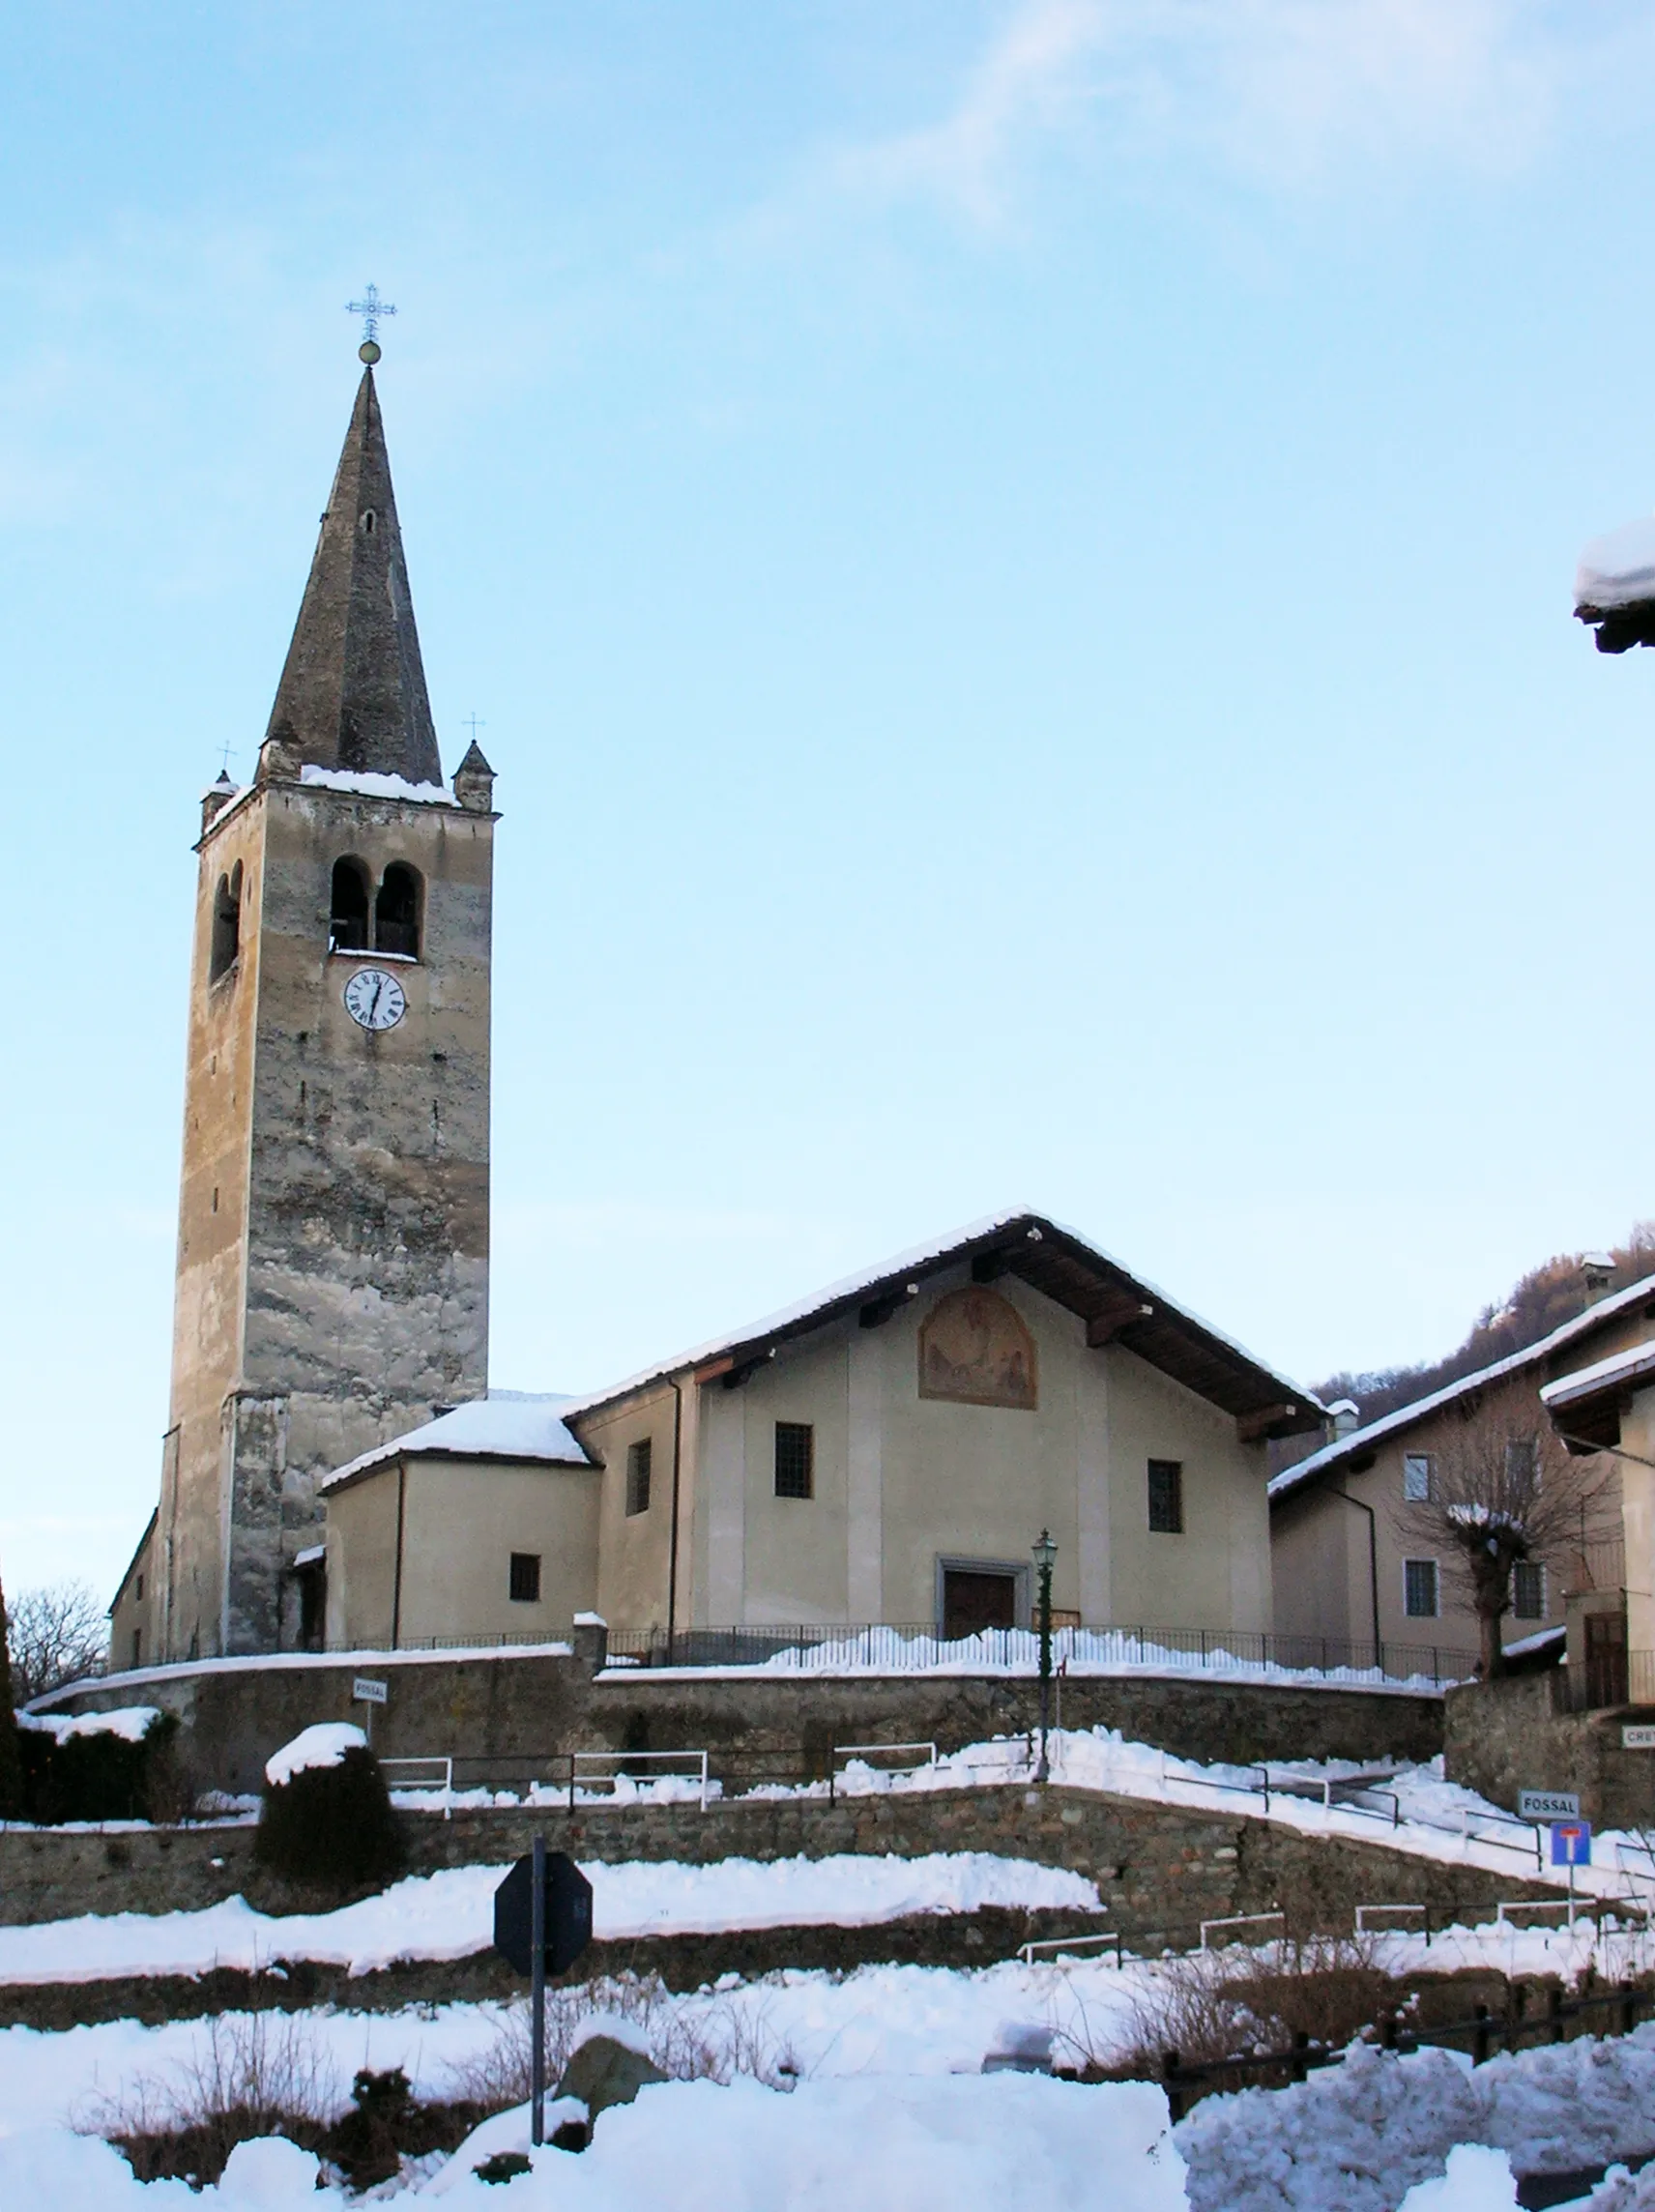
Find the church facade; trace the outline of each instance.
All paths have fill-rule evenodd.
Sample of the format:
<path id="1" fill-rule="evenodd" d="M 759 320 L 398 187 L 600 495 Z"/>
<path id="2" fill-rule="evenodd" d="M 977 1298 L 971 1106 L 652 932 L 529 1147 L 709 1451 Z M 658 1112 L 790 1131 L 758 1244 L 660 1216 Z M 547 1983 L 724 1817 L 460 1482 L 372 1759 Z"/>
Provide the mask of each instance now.
<path id="1" fill-rule="evenodd" d="M 1262 1632 L 1272 1616 L 1265 1441 L 1322 1422 L 1317 1403 L 1071 1231 L 1031 1212 L 984 1222 L 756 1325 L 584 1399 L 490 1396 L 363 1455 L 325 1483 L 328 1642 L 339 1647 L 562 1636 L 585 1610 L 666 1651 L 711 1650 L 704 1631 L 848 1623 L 898 1623 L 955 1638 L 1032 1619 L 1031 1543 L 1046 1529 L 1058 1542 L 1053 1602 L 1064 1621 Z"/>
<path id="2" fill-rule="evenodd" d="M 203 799 L 189 1010 L 170 1412 L 157 1507 L 111 1609 L 111 1664 L 119 1668 L 224 1655 L 566 1634 L 577 1612 L 671 1641 L 695 1629 L 789 1623 L 906 1622 L 956 1635 L 1031 1618 L 1031 1544 L 1045 1528 L 1059 1542 L 1055 1602 L 1069 1620 L 1262 1630 L 1272 1618 L 1264 1443 L 1322 1422 L 1315 1401 L 1072 1232 L 1031 1212 L 983 1224 L 581 1401 L 487 1393 L 492 772 L 474 742 L 446 785 L 432 725 L 369 348 L 255 777 L 241 790 L 223 776 Z"/>

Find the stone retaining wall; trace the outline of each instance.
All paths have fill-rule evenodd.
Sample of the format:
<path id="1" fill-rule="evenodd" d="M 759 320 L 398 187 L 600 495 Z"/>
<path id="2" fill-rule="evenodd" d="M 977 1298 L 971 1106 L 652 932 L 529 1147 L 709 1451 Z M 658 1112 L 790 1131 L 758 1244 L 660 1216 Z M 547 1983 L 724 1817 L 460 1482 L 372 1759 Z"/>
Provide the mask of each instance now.
<path id="1" fill-rule="evenodd" d="M 558 1812 L 404 1816 L 412 1870 L 508 1861 L 526 1849 L 537 1828 L 582 1859 L 711 1861 L 738 1855 L 761 1860 L 848 1852 L 991 1851 L 1072 1869 L 1094 1878 L 1114 1926 L 1131 1949 L 1181 1948 L 1198 1940 L 1200 1921 L 1285 1907 L 1303 1928 L 1348 1933 L 1357 1903 L 1429 1903 L 1437 1919 L 1489 1917 L 1497 1899 L 1553 1897 L 1557 1890 L 1523 1876 L 1515 1856 L 1513 1877 L 1414 1856 L 1376 1840 L 1316 1837 L 1250 1812 L 1206 1813 L 1080 1790 L 991 1787 L 847 1798 L 795 1797 L 711 1805 L 640 1805 Z M 251 1863 L 252 1829 L 241 1826 L 103 1834 L 10 1828 L 0 1831 L 0 1919 L 19 1924 L 93 1911 L 194 1909 L 240 1892 L 272 1910 L 298 1904 L 271 1890 Z"/>
<path id="2" fill-rule="evenodd" d="M 176 1713 L 186 1728 L 185 1751 L 202 1788 L 255 1791 L 269 1755 L 312 1721 L 363 1717 L 368 1708 L 351 1703 L 351 1681 L 365 1673 L 389 1683 L 389 1702 L 372 1715 L 374 1746 L 384 1757 L 448 1755 L 506 1761 L 568 1750 L 707 1748 L 724 1772 L 762 1756 L 826 1757 L 834 1744 L 935 1740 L 944 1750 L 1033 1728 L 1038 1718 L 1037 1685 L 1031 1676 L 923 1674 L 797 1676 L 612 1669 L 597 1674 L 574 1656 L 508 1652 L 479 1658 L 389 1653 L 333 1663 L 300 1658 L 169 1668 L 112 1677 L 49 1703 L 57 1710 L 110 1709 L 120 1704 L 154 1703 Z M 1068 1726 L 1105 1725 L 1181 1756 L 1237 1763 L 1319 1757 L 1429 1759 L 1443 1748 L 1440 1695 L 1235 1681 L 1214 1674 L 1075 1676 L 1059 1687 L 1061 1719 Z"/>
<path id="3" fill-rule="evenodd" d="M 1456 1687 L 1446 1698 L 1444 1761 L 1446 1776 L 1515 1813 L 1521 1789 L 1571 1791 L 1580 1796 L 1582 1815 L 1597 1826 L 1655 1830 L 1655 1752 L 1625 1750 L 1620 1729 L 1627 1721 L 1655 1722 L 1655 1711 L 1627 1708 L 1574 1714 L 1556 1709 L 1563 1670 L 1553 1669 Z"/>

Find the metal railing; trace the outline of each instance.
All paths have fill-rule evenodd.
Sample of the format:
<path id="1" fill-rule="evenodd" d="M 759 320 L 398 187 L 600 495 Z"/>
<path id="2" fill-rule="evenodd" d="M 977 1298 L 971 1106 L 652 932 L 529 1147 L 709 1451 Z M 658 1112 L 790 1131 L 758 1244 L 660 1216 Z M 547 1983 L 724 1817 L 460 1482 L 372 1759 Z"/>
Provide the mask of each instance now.
<path id="1" fill-rule="evenodd" d="M 611 1667 L 760 1669 L 775 1674 L 987 1671 L 1034 1674 L 1038 1666 L 1040 1638 L 1031 1627 L 995 1628 L 948 1639 L 931 1622 L 843 1624 L 815 1623 L 609 1631 L 608 1650 Z M 1053 1664 L 1067 1669 L 1071 1683 L 1091 1667 L 1230 1674 L 1266 1673 L 1304 1679 L 1438 1686 L 1470 1676 L 1475 1655 L 1444 1646 L 1143 1624 L 1055 1627 L 1051 1638 Z"/>
<path id="2" fill-rule="evenodd" d="M 1018 1956 L 1023 1965 L 1032 1965 L 1040 1956 L 1051 1956 L 1054 1960 L 1087 1950 L 1113 1946 L 1116 1968 L 1122 1966 L 1121 1939 L 1118 1931 L 1106 1931 L 1090 1935 L 1026 1941 L 1019 1947 Z"/>
<path id="3" fill-rule="evenodd" d="M 447 1755 L 432 1755 L 427 1757 L 382 1758 L 378 1762 L 391 1790 L 441 1792 L 445 1820 L 452 1816 L 453 1759 Z M 392 1770 L 403 1770 L 416 1768 L 429 1771 L 398 1781 L 392 1778 Z"/>

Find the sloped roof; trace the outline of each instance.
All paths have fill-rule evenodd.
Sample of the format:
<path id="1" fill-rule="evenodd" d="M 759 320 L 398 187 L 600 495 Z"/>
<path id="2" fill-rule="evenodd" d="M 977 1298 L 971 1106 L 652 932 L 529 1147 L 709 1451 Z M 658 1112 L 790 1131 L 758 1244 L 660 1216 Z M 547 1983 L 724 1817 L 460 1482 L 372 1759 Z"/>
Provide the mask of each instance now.
<path id="1" fill-rule="evenodd" d="M 484 1398 L 465 1403 L 407 1433 L 379 1445 L 327 1476 L 320 1487 L 324 1493 L 336 1491 L 386 1464 L 406 1457 L 455 1458 L 541 1463 L 590 1468 L 596 1464 L 565 1424 L 562 1412 L 572 1402 L 563 1395 L 491 1390 Z"/>
<path id="2" fill-rule="evenodd" d="M 568 1422 L 674 1378 L 739 1382 L 786 1344 L 853 1315 L 871 1327 L 900 1309 L 913 1285 L 967 1263 L 980 1282 L 1012 1274 L 1084 1320 L 1091 1344 L 1118 1343 L 1234 1416 L 1257 1423 L 1257 1435 L 1282 1435 L 1321 1425 L 1323 1411 L 1311 1392 L 1283 1376 L 1072 1230 L 1030 1209 L 1018 1209 L 976 1222 L 836 1283 L 742 1329 L 707 1341 L 602 1390 L 566 1402 L 563 1416 Z"/>
<path id="3" fill-rule="evenodd" d="M 1489 1365 L 1342 1437 L 1275 1476 L 1268 1487 L 1272 1504 L 1384 1440 L 1414 1426 L 1442 1408 L 1489 1384 L 1528 1368 L 1542 1365 L 1558 1351 L 1590 1335 L 1603 1324 L 1655 1295 L 1655 1275 L 1649 1275 L 1600 1300 L 1534 1344 Z"/>

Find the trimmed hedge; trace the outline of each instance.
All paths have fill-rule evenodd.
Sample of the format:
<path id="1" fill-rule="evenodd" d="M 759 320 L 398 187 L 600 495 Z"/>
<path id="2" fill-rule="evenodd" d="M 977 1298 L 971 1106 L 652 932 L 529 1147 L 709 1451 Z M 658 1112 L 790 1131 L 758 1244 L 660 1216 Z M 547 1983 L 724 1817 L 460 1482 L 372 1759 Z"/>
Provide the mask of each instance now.
<path id="1" fill-rule="evenodd" d="M 77 1733 L 59 1742 L 50 1731 L 26 1725 L 15 1730 L 22 1778 L 22 1818 L 40 1824 L 132 1819 L 160 1819 L 174 1818 L 172 1759 L 179 1724 L 174 1714 L 159 1713 L 138 1742 L 112 1732 Z"/>
<path id="2" fill-rule="evenodd" d="M 300 1769 L 285 1784 L 266 1785 L 255 1841 L 255 1857 L 272 1872 L 289 1880 L 318 1884 L 340 1891 L 384 1884 L 403 1870 L 405 1849 L 379 1763 L 370 1749 L 356 1744 L 345 1751 L 336 1764 Z"/>

